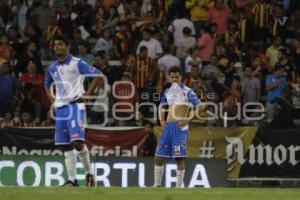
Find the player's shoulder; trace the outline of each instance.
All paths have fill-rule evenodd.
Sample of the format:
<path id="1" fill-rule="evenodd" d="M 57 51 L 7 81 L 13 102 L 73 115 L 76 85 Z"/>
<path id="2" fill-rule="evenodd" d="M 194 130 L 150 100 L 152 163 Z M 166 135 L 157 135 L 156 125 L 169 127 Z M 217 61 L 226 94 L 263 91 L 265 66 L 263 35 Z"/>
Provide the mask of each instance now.
<path id="1" fill-rule="evenodd" d="M 56 61 L 55 61 L 51 64 L 48 66 L 47 70 L 49 71 L 53 70 L 57 67 L 58 63 L 57 59 Z"/>
<path id="2" fill-rule="evenodd" d="M 183 84 L 182 86 L 182 90 L 187 93 L 190 92 L 194 91 L 189 87 L 187 85 Z"/>

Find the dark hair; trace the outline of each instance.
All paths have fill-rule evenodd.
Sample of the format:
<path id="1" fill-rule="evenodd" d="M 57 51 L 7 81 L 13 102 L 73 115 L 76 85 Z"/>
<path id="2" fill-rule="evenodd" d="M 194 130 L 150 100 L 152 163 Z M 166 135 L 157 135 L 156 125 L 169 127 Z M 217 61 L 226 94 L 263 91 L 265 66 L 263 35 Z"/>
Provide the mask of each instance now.
<path id="1" fill-rule="evenodd" d="M 148 51 L 148 48 L 145 46 L 141 46 L 140 49 L 140 53 L 147 51 Z"/>
<path id="2" fill-rule="evenodd" d="M 184 27 L 183 30 L 183 34 L 187 35 L 191 35 L 191 29 L 188 27 Z"/>
<path id="3" fill-rule="evenodd" d="M 62 42 L 66 45 L 70 45 L 70 39 L 65 35 L 56 35 L 53 40 L 54 41 L 59 40 L 60 41 L 64 41 Z"/>
<path id="4" fill-rule="evenodd" d="M 172 66 L 168 71 L 169 74 L 173 73 L 177 73 L 177 72 L 181 75 L 182 75 L 181 68 L 177 66 Z"/>

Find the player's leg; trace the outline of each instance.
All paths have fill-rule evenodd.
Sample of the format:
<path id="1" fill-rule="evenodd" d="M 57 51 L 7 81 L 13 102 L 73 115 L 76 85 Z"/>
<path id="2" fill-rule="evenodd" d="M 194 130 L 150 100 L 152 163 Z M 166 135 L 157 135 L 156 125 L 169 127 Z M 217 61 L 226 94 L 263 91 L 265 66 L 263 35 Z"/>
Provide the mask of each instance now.
<path id="1" fill-rule="evenodd" d="M 91 187 L 95 185 L 93 173 L 91 168 L 89 151 L 86 145 L 85 144 L 85 132 L 84 128 L 86 124 L 86 112 L 85 107 L 83 103 L 73 103 L 72 106 L 73 111 L 71 120 L 69 121 L 68 126 L 69 131 L 72 144 L 78 153 L 78 157 L 86 171 L 86 176 L 87 186 Z"/>
<path id="2" fill-rule="evenodd" d="M 162 134 L 160 138 L 160 141 L 157 148 L 154 160 L 155 164 L 154 169 L 154 187 L 160 187 L 164 170 L 164 159 L 167 157 L 171 157 L 171 152 L 170 133 L 170 126 L 168 123 Z"/>
<path id="3" fill-rule="evenodd" d="M 86 182 L 88 187 L 93 187 L 95 184 L 93 173 L 91 167 L 90 160 L 90 156 L 89 151 L 87 147 L 83 141 L 73 141 L 72 144 L 74 148 L 75 148 L 78 153 L 78 157 L 82 164 L 86 172 Z"/>
<path id="4" fill-rule="evenodd" d="M 180 188 L 183 187 L 183 183 L 185 171 L 185 165 L 184 158 L 186 158 L 187 154 L 186 148 L 186 144 L 188 135 L 188 131 L 186 130 L 182 130 L 178 127 L 176 127 L 176 131 L 175 129 L 172 133 L 172 157 L 175 158 L 177 165 L 177 174 L 176 187 Z"/>
<path id="5" fill-rule="evenodd" d="M 164 170 L 164 158 L 160 156 L 155 156 L 154 161 L 155 161 L 154 172 L 154 185 L 152 186 L 156 187 L 160 187 L 161 185 L 162 178 Z"/>
<path id="6" fill-rule="evenodd" d="M 177 171 L 176 182 L 176 186 L 177 188 L 181 188 L 183 186 L 183 182 L 185 173 L 185 165 L 184 158 L 175 158 L 177 165 Z"/>
<path id="7" fill-rule="evenodd" d="M 67 116 L 68 112 L 68 108 L 66 107 L 61 107 L 63 108 L 58 108 L 56 111 L 55 128 L 55 145 L 58 145 L 60 149 L 64 152 L 65 164 L 68 176 L 68 180 L 64 183 L 63 187 L 71 187 L 78 186 L 78 184 L 76 178 L 76 161 L 77 163 L 76 153 L 74 149 L 70 143 L 70 138 L 67 127 L 67 122 L 65 119 Z"/>

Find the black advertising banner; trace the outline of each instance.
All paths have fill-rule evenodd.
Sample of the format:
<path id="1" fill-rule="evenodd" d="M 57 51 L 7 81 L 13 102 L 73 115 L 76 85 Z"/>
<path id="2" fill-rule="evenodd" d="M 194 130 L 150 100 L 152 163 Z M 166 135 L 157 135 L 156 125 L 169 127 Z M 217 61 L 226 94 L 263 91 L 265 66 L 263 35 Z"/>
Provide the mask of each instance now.
<path id="1" fill-rule="evenodd" d="M 239 156 L 236 155 L 236 157 L 242 165 L 239 177 L 271 177 L 294 178 L 300 178 L 300 129 L 266 129 L 261 128 L 258 131 L 252 143 L 248 148 L 248 150 L 244 158 L 239 160 Z"/>

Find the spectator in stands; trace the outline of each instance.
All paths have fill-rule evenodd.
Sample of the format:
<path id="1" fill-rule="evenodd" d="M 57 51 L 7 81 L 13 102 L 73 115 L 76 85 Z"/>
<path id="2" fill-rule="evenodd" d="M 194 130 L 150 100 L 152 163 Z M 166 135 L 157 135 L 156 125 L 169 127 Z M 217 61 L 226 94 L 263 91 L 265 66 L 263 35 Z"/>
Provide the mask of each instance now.
<path id="1" fill-rule="evenodd" d="M 144 29 L 142 34 L 143 36 L 143 40 L 139 42 L 137 49 L 136 54 L 139 54 L 140 53 L 140 49 L 142 46 L 146 46 L 148 50 L 148 56 L 153 59 L 157 59 L 161 56 L 163 52 L 162 47 L 158 40 L 154 39 L 152 36 L 151 30 L 149 29 Z"/>
<path id="2" fill-rule="evenodd" d="M 254 75 L 253 77 L 253 70 L 251 67 L 247 66 L 244 69 L 244 78 L 242 81 L 242 100 L 245 105 L 245 103 L 260 102 L 261 92 L 260 87 L 261 89 L 260 82 Z"/>
<path id="3" fill-rule="evenodd" d="M 205 0 L 190 0 L 185 2 L 186 8 L 190 10 L 191 17 L 191 21 L 193 22 L 196 32 L 196 36 L 199 36 L 199 30 L 201 30 L 203 26 L 205 26 L 208 20 L 208 10 L 213 7 L 213 1 Z"/>
<path id="4" fill-rule="evenodd" d="M 105 51 L 106 55 L 110 58 L 114 57 L 113 56 L 113 44 L 112 35 L 110 30 L 106 30 L 102 33 L 104 34 L 100 34 L 100 38 L 97 41 L 95 45 L 94 50 L 96 52 Z"/>
<path id="5" fill-rule="evenodd" d="M 206 26 L 204 26 L 200 31 L 201 35 L 198 39 L 197 44 L 197 46 L 199 50 L 199 57 L 202 61 L 204 66 L 208 64 L 209 64 L 211 56 L 213 55 L 214 51 L 214 41 L 211 36 L 210 33 L 210 28 Z"/>
<path id="6" fill-rule="evenodd" d="M 19 126 L 22 127 L 36 127 L 37 125 L 37 124 L 34 120 L 32 116 L 32 115 L 33 114 L 28 111 L 22 111 L 20 117 L 20 122 Z"/>
<path id="7" fill-rule="evenodd" d="M 77 0 L 75 4 L 72 7 L 72 13 L 74 13 L 77 15 L 75 20 L 76 24 L 81 25 L 83 25 L 85 29 L 89 31 L 91 29 L 92 25 L 92 6 L 86 2 L 88 1 L 86 0 Z"/>
<path id="8" fill-rule="evenodd" d="M 15 76 L 12 75 L 12 72 L 10 64 L 7 62 L 5 62 L 1 64 L 0 69 L 0 118 L 7 112 L 11 112 L 13 111 L 13 107 L 15 96 L 17 95 L 18 87 L 18 82 Z"/>
<path id="9" fill-rule="evenodd" d="M 172 21 L 171 25 L 169 25 L 168 30 L 171 34 L 172 33 L 175 46 L 177 47 L 181 46 L 180 45 L 179 41 L 183 38 L 183 29 L 186 27 L 190 28 L 191 32 L 191 35 L 195 35 L 195 31 L 194 24 L 185 16 L 179 13 L 177 13 L 177 17 L 176 19 Z"/>
<path id="10" fill-rule="evenodd" d="M 160 57 L 157 63 L 159 69 L 163 71 L 164 72 L 165 82 L 166 83 L 170 83 L 168 70 L 173 66 L 181 67 L 181 63 L 179 59 L 179 58 L 176 57 L 176 47 L 173 45 L 169 44 L 167 47 L 164 56 Z M 182 71 L 184 72 L 183 68 Z"/>
<path id="11" fill-rule="evenodd" d="M 191 29 L 188 27 L 184 27 L 183 30 L 183 37 L 179 40 L 179 44 L 177 48 L 177 54 L 176 52 L 177 58 L 178 56 L 181 62 L 181 64 L 183 67 L 186 57 L 190 54 L 188 53 L 189 49 L 190 49 L 196 45 L 196 41 L 195 37 L 191 35 Z"/>
<path id="12" fill-rule="evenodd" d="M 284 69 L 281 69 L 283 68 L 277 66 L 277 67 L 274 68 L 274 70 L 273 74 L 267 76 L 266 81 L 266 90 L 267 94 L 266 99 L 266 105 L 267 119 L 267 123 L 269 123 L 273 120 L 276 110 L 276 102 L 277 98 L 286 96 L 285 95 L 285 89 L 287 88 L 288 84 L 285 76 L 284 75 Z"/>
<path id="13" fill-rule="evenodd" d="M 267 48 L 266 55 L 268 59 L 270 66 L 273 68 L 278 60 L 279 49 L 282 48 L 282 40 L 279 36 L 275 36 L 273 39 L 273 41 L 271 45 Z"/>
<path id="14" fill-rule="evenodd" d="M 145 89 L 150 81 L 151 81 L 154 70 L 155 72 L 156 67 L 155 63 L 152 58 L 151 59 L 148 55 L 148 50 L 146 46 L 141 46 L 140 49 L 139 54 L 136 56 L 131 58 L 129 62 L 128 70 L 132 73 L 133 77 L 133 82 L 135 85 L 139 92 Z"/>
<path id="15" fill-rule="evenodd" d="M 188 77 L 191 73 L 192 67 L 195 66 L 196 66 L 198 72 L 200 72 L 202 68 L 202 64 L 201 59 L 199 56 L 199 51 L 198 47 L 192 47 L 191 49 L 190 47 L 188 54 L 189 52 L 189 56 L 186 57 L 185 62 L 185 72 Z M 198 75 L 197 73 L 196 77 Z"/>
<path id="16" fill-rule="evenodd" d="M 3 34 L 0 34 L 1 35 L 0 42 L 0 59 L 3 59 L 9 62 L 11 62 L 13 58 L 14 54 L 14 50 L 11 44 L 9 44 L 9 41 L 7 35 Z"/>
<path id="17" fill-rule="evenodd" d="M 12 8 L 12 12 L 14 19 L 13 21 L 15 21 L 18 28 L 22 31 L 26 30 L 25 29 L 25 27 L 29 18 L 29 14 L 31 14 L 27 11 L 29 11 L 27 4 L 26 6 L 26 1 L 22 0 L 15 0 Z"/>
<path id="18" fill-rule="evenodd" d="M 93 96 L 96 97 L 94 104 L 92 108 L 92 112 L 91 123 L 94 124 L 98 124 L 104 126 L 106 126 L 108 122 L 108 113 L 111 109 L 110 105 L 111 93 L 111 87 L 108 83 L 107 81 L 107 77 L 103 77 L 105 78 L 102 78 L 97 87 L 95 88 Z"/>
<path id="19" fill-rule="evenodd" d="M 214 8 L 210 8 L 208 14 L 208 21 L 211 23 L 216 23 L 217 27 L 217 33 L 220 35 L 224 35 L 227 30 L 229 20 L 231 16 L 231 12 L 228 8 L 228 5 L 224 3 L 224 0 L 215 0 L 215 6 Z"/>
<path id="20" fill-rule="evenodd" d="M 156 136 L 155 136 L 153 131 L 154 125 L 152 122 L 146 120 L 144 124 L 145 132 L 147 135 L 147 137 L 144 143 L 143 150 L 143 156 L 149 156 L 153 157 L 154 156 L 157 145 L 157 141 Z"/>
<path id="21" fill-rule="evenodd" d="M 126 23 L 124 22 L 123 22 L 119 25 L 119 29 L 114 35 L 113 43 L 114 45 L 114 55 L 117 59 L 124 55 L 129 55 L 132 49 L 131 50 L 132 39 L 132 35 L 128 28 Z"/>
<path id="22" fill-rule="evenodd" d="M 82 59 L 84 61 L 89 64 L 92 64 L 92 62 L 94 59 L 94 55 L 90 53 L 90 50 L 88 44 L 84 42 L 83 42 L 78 45 L 79 55 L 77 55 L 77 57 Z"/>
<path id="23" fill-rule="evenodd" d="M 33 12 L 32 13 L 32 19 L 33 23 L 37 25 L 38 26 L 40 30 L 45 30 L 46 28 L 49 24 L 49 19 L 54 15 L 54 11 L 52 7 L 51 9 L 49 5 L 49 0 L 41 0 L 41 4 L 39 7 L 35 8 Z"/>
<path id="24" fill-rule="evenodd" d="M 13 119 L 13 114 L 10 112 L 6 112 L 4 115 L 3 120 L 0 120 L 0 128 L 12 127 L 15 126 L 15 123 Z"/>
<path id="25" fill-rule="evenodd" d="M 115 80 L 115 73 L 113 67 L 109 65 L 107 56 L 106 56 L 105 52 L 99 52 L 95 57 L 92 63 L 93 66 L 101 70 L 102 73 L 108 78 L 107 80 L 109 85 L 112 85 Z"/>
<path id="26" fill-rule="evenodd" d="M 61 29 L 63 34 L 67 35 L 68 37 L 73 38 L 73 33 L 75 25 L 71 17 L 70 9 L 69 8 L 67 4 L 61 4 L 59 8 L 59 17 L 57 25 Z"/>
<path id="27" fill-rule="evenodd" d="M 272 12 L 271 9 L 271 5 L 264 0 L 259 0 L 253 5 L 252 9 L 254 25 L 254 30 L 253 32 L 255 36 L 255 39 L 260 40 L 265 40 L 268 38 L 269 34 L 270 20 L 271 22 L 270 13 Z"/>
<path id="28" fill-rule="evenodd" d="M 283 69 L 284 69 L 286 78 L 290 82 L 295 83 L 296 79 L 296 73 L 295 75 L 296 67 L 289 59 L 288 50 L 283 48 L 281 49 L 279 49 L 278 60 L 279 61 L 275 64 L 275 68 L 277 66 Z"/>
<path id="29" fill-rule="evenodd" d="M 25 51 L 23 54 L 19 55 L 15 69 L 15 73 L 16 77 L 20 77 L 20 73 L 26 73 L 26 71 L 28 64 L 32 62 L 36 64 L 37 70 L 39 73 L 43 74 L 43 71 L 40 57 L 39 56 L 37 51 L 37 47 L 36 43 L 32 42 L 27 43 Z"/>
<path id="30" fill-rule="evenodd" d="M 122 77 L 121 82 L 117 82 L 113 87 L 115 91 L 114 99 L 113 100 L 115 107 L 113 115 L 114 119 L 115 120 L 119 121 L 120 120 L 125 120 L 127 124 L 131 124 L 134 119 L 134 113 L 136 112 L 135 107 L 136 109 L 136 104 L 139 100 L 138 94 L 136 89 L 133 84 L 129 83 L 132 82 L 132 77 L 131 73 L 127 72 L 124 72 Z M 120 112 L 121 109 L 126 109 L 126 111 L 124 111 Z"/>

